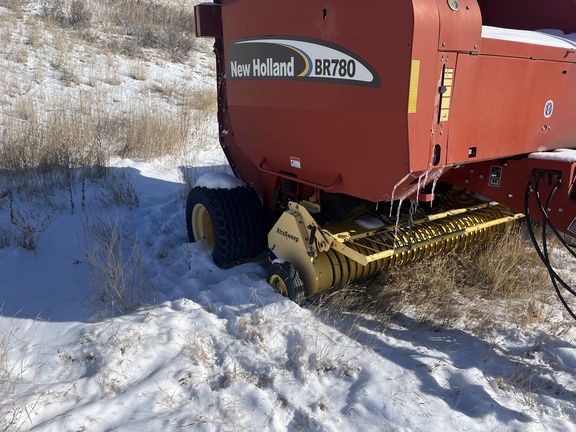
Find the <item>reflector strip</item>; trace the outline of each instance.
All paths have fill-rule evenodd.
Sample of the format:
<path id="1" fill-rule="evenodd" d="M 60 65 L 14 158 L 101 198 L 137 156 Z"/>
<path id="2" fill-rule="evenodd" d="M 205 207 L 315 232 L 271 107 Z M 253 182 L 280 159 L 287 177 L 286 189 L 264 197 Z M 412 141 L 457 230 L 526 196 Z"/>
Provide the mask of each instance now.
<path id="1" fill-rule="evenodd" d="M 421 60 L 412 60 L 411 72 L 410 81 L 409 100 L 408 105 L 408 114 L 413 114 L 417 112 L 418 87 L 419 87 L 420 61 Z"/>

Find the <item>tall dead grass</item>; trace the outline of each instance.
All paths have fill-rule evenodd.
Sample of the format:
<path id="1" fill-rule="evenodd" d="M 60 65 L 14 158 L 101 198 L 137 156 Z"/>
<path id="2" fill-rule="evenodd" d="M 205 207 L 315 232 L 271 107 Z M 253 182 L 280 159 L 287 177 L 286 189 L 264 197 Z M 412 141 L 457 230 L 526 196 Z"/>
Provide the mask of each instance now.
<path id="1" fill-rule="evenodd" d="M 471 329 L 481 334 L 488 333 L 509 325 L 526 326 L 545 322 L 550 316 L 551 309 L 561 306 L 557 302 L 546 271 L 522 228 L 515 228 L 484 245 L 470 247 L 405 267 L 384 271 L 377 279 L 366 284 L 351 285 L 318 297 L 319 304 L 340 314 L 355 313 L 369 315 L 384 323 L 407 317 L 416 323 L 439 327 L 454 327 Z"/>
<path id="2" fill-rule="evenodd" d="M 162 49 L 168 51 L 174 59 L 183 60 L 195 45 L 195 22 L 192 7 L 185 7 L 168 3 L 164 4 L 143 0 L 126 0 L 119 2 L 107 0 L 105 9 L 111 22 L 126 35 L 140 48 Z"/>
<path id="3" fill-rule="evenodd" d="M 22 0 L 3 0 L 0 2 L 0 6 L 1 6 L 5 7 L 13 12 L 18 19 L 22 18 L 23 14 L 22 4 Z"/>
<path id="4" fill-rule="evenodd" d="M 151 101 L 131 102 L 125 107 L 109 108 L 103 104 L 107 103 L 90 94 L 79 97 L 79 107 L 69 103 L 58 104 L 47 107 L 40 107 L 29 97 L 18 98 L 14 111 L 15 115 L 4 119 L 4 123 L 0 137 L 0 170 L 16 173 L 36 168 L 44 172 L 55 170 L 88 167 L 105 163 L 110 158 L 116 156 L 149 160 L 157 157 L 179 153 L 180 149 L 187 146 L 191 126 L 188 112 L 184 109 L 178 109 L 171 113 L 162 104 Z M 83 99 L 94 97 L 92 102 Z"/>
<path id="5" fill-rule="evenodd" d="M 94 27 L 104 25 L 111 37 L 106 39 L 107 48 L 114 52 L 131 57 L 143 57 L 147 49 L 160 50 L 169 54 L 172 59 L 179 61 L 185 60 L 190 51 L 195 48 L 195 23 L 192 4 L 163 3 L 147 0 L 123 0 L 119 2 L 112 0 L 96 1 L 92 0 L 43 0 L 43 17 L 47 25 L 77 30 L 79 36 L 85 40 L 98 43 L 102 42 L 93 30 Z"/>
<path id="6" fill-rule="evenodd" d="M 84 239 L 82 243 L 88 268 L 86 276 L 93 293 L 92 299 L 98 313 L 105 317 L 117 312 L 124 313 L 134 310 L 144 302 L 143 288 L 144 284 L 144 263 L 142 246 L 138 243 L 137 233 L 128 230 L 122 223 L 118 215 L 96 215 L 86 219 L 84 227 Z"/>
<path id="7" fill-rule="evenodd" d="M 158 106 L 147 107 L 139 106 L 130 118 L 124 119 L 126 123 L 122 123 L 120 133 L 124 144 L 118 152 L 118 156 L 148 159 L 174 154 L 186 145 L 189 133 L 189 113 L 185 110 L 180 110 L 173 116 L 166 115 L 165 110 Z"/>
<path id="8" fill-rule="evenodd" d="M 0 227 L 0 248 L 15 244 L 34 250 L 51 219 L 67 208 L 73 213 L 80 203 L 75 191 L 82 188 L 81 209 L 85 208 L 85 181 L 97 181 L 103 190 L 95 195 L 100 206 L 138 207 L 139 195 L 123 176 L 102 178 L 111 159 L 118 157 L 148 160 L 171 156 L 184 165 L 200 147 L 191 148 L 190 142 L 204 143 L 208 135 L 205 123 L 212 123 L 216 112 L 216 96 L 214 90 L 197 89 L 190 82 L 192 72 L 183 79 L 159 79 L 156 72 L 151 79 L 149 71 L 170 60 L 182 60 L 194 45 L 193 5 L 183 1 L 160 4 L 146 0 L 127 0 L 123 2 L 83 0 L 42 0 L 40 14 L 31 10 L 20 0 L 0 0 L 0 5 L 6 13 L 0 15 L 0 39 L 4 44 L 5 61 L 0 64 L 0 85 L 4 90 L 0 97 L 0 207 L 11 205 L 10 222 Z M 122 58 L 123 48 L 131 44 L 149 52 L 156 49 L 151 58 Z M 116 54 L 105 48 L 114 41 L 119 41 Z M 132 80 L 137 80 L 142 92 L 135 93 Z M 28 81 L 25 74 L 31 67 L 35 71 Z M 56 192 L 68 191 L 66 199 Z M 39 213 L 34 210 L 37 206 L 47 211 Z M 62 86 L 63 92 L 53 91 Z"/>

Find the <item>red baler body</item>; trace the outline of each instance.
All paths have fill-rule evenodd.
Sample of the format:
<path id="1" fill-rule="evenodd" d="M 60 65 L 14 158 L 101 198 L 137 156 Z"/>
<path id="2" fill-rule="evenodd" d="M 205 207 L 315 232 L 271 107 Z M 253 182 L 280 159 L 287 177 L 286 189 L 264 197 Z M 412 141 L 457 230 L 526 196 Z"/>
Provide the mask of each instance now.
<path id="1" fill-rule="evenodd" d="M 538 1 L 534 0 L 475 0 L 353 1 L 224 0 L 197 6 L 198 35 L 215 37 L 219 83 L 219 114 L 221 143 L 236 175 L 253 186 L 263 197 L 266 206 L 271 207 L 281 179 L 288 179 L 310 190 L 337 192 L 375 202 L 416 197 L 425 185 L 440 180 L 465 186 L 516 210 L 523 211 L 523 190 L 536 163 L 523 163 L 529 153 L 576 147 L 576 45 L 565 39 L 556 44 L 552 35 L 533 33 L 551 42 L 530 42 L 533 29 L 556 29 L 568 34 L 576 32 L 576 3 L 571 0 Z M 565 178 L 556 199 L 564 229 L 576 216 L 570 196 L 573 178 Z M 573 161 L 546 163 L 561 166 L 565 176 L 573 176 Z"/>

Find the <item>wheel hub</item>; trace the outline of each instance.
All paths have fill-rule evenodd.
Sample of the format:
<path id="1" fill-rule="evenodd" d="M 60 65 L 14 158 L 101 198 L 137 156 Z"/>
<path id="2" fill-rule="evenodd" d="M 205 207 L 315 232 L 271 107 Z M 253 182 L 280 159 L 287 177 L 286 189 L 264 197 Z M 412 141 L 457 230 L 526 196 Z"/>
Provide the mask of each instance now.
<path id="1" fill-rule="evenodd" d="M 214 238 L 213 229 L 210 217 L 208 212 L 206 208 L 201 204 L 196 204 L 193 209 L 192 214 L 192 228 L 195 241 L 201 241 L 211 248 L 215 247 L 214 246 Z"/>
<path id="2" fill-rule="evenodd" d="M 283 279 L 278 275 L 274 275 L 270 278 L 269 283 L 273 288 L 278 289 L 281 295 L 287 297 L 288 295 L 288 291 L 285 283 Z"/>

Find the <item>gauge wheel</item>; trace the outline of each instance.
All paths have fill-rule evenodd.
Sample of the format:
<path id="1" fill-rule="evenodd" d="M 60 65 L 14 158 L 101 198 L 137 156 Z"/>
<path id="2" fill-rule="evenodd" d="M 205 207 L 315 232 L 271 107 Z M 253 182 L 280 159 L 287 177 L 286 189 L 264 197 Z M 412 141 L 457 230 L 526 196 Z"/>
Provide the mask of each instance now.
<path id="1" fill-rule="evenodd" d="M 252 187 L 247 185 L 230 189 L 215 189 L 203 187 L 194 187 L 188 195 L 186 207 L 186 223 L 189 242 L 202 242 L 211 249 L 214 263 L 221 268 L 229 268 L 253 258 L 263 251 L 266 246 L 266 240 L 263 217 L 262 205 L 258 196 Z"/>
<path id="2" fill-rule="evenodd" d="M 273 262 L 269 268 L 267 274 L 267 280 L 270 285 L 277 290 L 284 296 L 287 297 L 299 305 L 303 305 L 305 300 L 305 291 L 303 282 L 295 267 L 290 262 Z"/>

